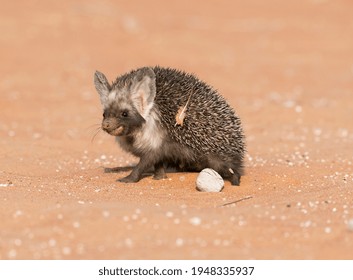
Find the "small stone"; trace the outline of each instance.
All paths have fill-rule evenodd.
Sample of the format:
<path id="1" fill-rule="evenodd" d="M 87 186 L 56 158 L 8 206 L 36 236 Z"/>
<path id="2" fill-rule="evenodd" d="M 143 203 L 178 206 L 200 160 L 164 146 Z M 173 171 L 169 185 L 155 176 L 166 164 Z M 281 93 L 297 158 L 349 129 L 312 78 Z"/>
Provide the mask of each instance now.
<path id="1" fill-rule="evenodd" d="M 198 176 L 196 180 L 196 186 L 197 190 L 205 192 L 219 192 L 223 189 L 224 185 L 224 181 L 222 177 L 214 170 L 209 168 L 206 168 L 201 171 Z"/>

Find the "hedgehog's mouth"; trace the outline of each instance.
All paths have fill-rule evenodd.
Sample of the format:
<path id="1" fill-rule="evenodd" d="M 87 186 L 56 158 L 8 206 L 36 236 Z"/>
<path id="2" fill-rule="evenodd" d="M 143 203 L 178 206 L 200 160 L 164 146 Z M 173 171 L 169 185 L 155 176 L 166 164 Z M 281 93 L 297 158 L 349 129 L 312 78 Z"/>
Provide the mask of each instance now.
<path id="1" fill-rule="evenodd" d="M 124 131 L 124 127 L 122 126 L 120 126 L 110 131 L 106 131 L 111 135 L 114 136 L 118 136 L 122 135 L 123 131 Z"/>

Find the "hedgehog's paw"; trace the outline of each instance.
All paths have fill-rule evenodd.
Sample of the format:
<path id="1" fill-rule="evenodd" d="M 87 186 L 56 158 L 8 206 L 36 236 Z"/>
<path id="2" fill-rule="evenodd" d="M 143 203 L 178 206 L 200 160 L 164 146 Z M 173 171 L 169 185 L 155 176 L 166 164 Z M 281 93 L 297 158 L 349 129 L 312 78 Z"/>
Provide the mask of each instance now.
<path id="1" fill-rule="evenodd" d="M 154 170 L 155 168 L 153 179 L 158 180 L 165 179 L 167 178 L 165 170 L 163 163 L 164 162 L 160 162 L 154 165 Z"/>
<path id="2" fill-rule="evenodd" d="M 229 180 L 233 186 L 239 186 L 240 184 L 240 177 L 242 176 L 236 174 L 232 175 L 229 179 Z"/>
<path id="3" fill-rule="evenodd" d="M 117 181 L 125 183 L 134 183 L 139 181 L 139 178 L 137 178 L 134 176 L 132 176 L 131 174 L 127 176 L 119 179 Z"/>
<path id="4" fill-rule="evenodd" d="M 153 177 L 154 181 L 155 180 L 167 179 L 168 178 L 166 174 L 164 173 L 155 173 Z"/>

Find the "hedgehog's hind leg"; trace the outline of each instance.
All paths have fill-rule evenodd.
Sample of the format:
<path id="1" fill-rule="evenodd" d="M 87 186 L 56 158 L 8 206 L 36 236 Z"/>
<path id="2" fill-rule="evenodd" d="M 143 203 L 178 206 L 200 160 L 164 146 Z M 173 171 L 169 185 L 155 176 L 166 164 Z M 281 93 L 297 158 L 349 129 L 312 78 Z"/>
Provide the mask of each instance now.
<path id="1" fill-rule="evenodd" d="M 154 174 L 153 179 L 157 180 L 166 179 L 167 177 L 165 169 L 164 164 L 163 162 L 158 162 L 158 163 L 154 165 Z"/>
<path id="2" fill-rule="evenodd" d="M 237 159 L 235 160 L 234 160 L 230 163 L 227 165 L 228 169 L 228 172 L 231 173 L 229 180 L 232 184 L 238 186 L 240 183 L 240 179 L 243 174 L 243 166 L 241 161 Z"/>
<path id="3" fill-rule="evenodd" d="M 221 168 L 217 170 L 215 169 L 222 177 L 223 178 L 230 181 L 232 185 L 237 186 L 239 186 L 240 182 L 241 175 L 237 172 L 237 170 L 232 168 L 231 165 L 224 163 L 221 167 Z"/>
<path id="4" fill-rule="evenodd" d="M 241 175 L 239 174 L 230 167 L 228 169 L 228 173 L 230 173 L 229 177 L 227 178 L 231 183 L 231 184 L 235 186 L 239 186 L 240 185 L 240 181 Z"/>
<path id="5" fill-rule="evenodd" d="M 212 168 L 213 169 L 219 173 L 223 179 L 228 180 L 230 181 L 232 185 L 239 186 L 240 182 L 241 174 L 242 173 L 239 164 L 235 164 L 230 162 L 226 160 L 221 159 L 218 157 L 213 156 L 209 156 L 208 159 L 208 167 Z"/>

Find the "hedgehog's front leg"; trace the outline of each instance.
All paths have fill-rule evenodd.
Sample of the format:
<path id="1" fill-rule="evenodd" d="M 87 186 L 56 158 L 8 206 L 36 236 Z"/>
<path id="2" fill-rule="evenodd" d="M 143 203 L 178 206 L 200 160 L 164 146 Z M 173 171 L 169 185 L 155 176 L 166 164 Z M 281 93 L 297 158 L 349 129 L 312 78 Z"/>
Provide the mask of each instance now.
<path id="1" fill-rule="evenodd" d="M 120 179 L 118 179 L 118 181 L 126 183 L 131 183 L 140 181 L 140 180 L 145 172 L 146 172 L 152 167 L 150 166 L 154 166 L 154 160 L 151 159 L 151 157 L 145 156 L 140 158 L 140 162 L 134 167 L 131 173 L 127 176 Z"/>

